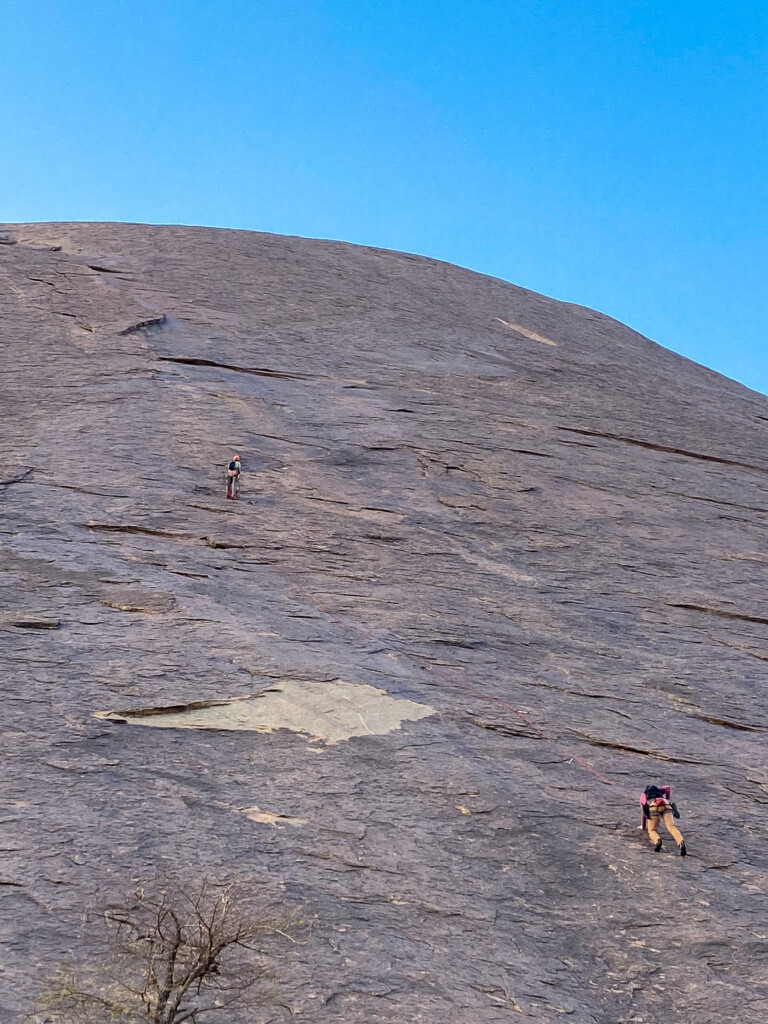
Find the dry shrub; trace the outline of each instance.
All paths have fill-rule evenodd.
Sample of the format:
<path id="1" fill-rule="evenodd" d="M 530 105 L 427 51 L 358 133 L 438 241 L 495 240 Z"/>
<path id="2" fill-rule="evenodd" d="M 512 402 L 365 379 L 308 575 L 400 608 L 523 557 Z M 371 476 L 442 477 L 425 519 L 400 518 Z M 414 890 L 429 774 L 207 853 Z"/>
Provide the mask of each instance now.
<path id="1" fill-rule="evenodd" d="M 276 962 L 287 946 L 293 944 L 302 923 L 296 914 L 273 909 L 244 885 L 152 880 L 135 888 L 124 901 L 108 907 L 98 915 L 107 928 L 107 954 L 97 962 L 62 965 L 36 1004 L 36 1013 L 26 1020 L 38 1024 L 204 1024 L 213 1014 L 279 1003 Z"/>

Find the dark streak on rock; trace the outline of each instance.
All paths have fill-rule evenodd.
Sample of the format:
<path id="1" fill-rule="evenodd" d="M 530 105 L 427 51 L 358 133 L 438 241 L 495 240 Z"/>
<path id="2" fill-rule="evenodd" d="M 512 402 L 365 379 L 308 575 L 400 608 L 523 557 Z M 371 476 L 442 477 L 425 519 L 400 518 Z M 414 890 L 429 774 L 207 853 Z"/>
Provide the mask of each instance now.
<path id="1" fill-rule="evenodd" d="M 132 534 L 141 534 L 145 535 L 163 537 L 171 539 L 198 540 L 200 539 L 189 534 L 146 527 L 135 525 L 122 525 L 81 523 L 80 526 L 91 531 Z"/>
<path id="2" fill-rule="evenodd" d="M 258 367 L 243 367 L 202 358 L 192 357 L 182 357 L 156 356 L 158 362 L 168 362 L 176 364 L 217 368 L 239 373 L 247 374 L 271 378 L 301 381 L 313 379 L 311 375 L 294 374 Z"/>
<path id="3" fill-rule="evenodd" d="M 60 628 L 60 620 L 40 617 L 28 616 L 20 616 L 4 619 L 0 619 L 0 626 L 10 626 L 14 628 L 28 630 L 55 630 Z"/>
<path id="4" fill-rule="evenodd" d="M 12 477 L 4 480 L 0 480 L 0 486 L 9 486 L 17 483 L 22 482 L 30 477 L 34 471 L 31 467 L 16 477 Z"/>
<path id="5" fill-rule="evenodd" d="M 165 325 L 167 321 L 166 315 L 161 315 L 139 321 L 120 331 L 119 334 L 125 336 L 144 330 L 161 327 Z"/>
<path id="6" fill-rule="evenodd" d="M 516 737 L 535 738 L 535 733 L 524 727 L 515 727 L 496 722 L 492 722 L 477 718 L 472 718 L 472 724 L 483 729 L 495 732 L 508 737 Z"/>
<path id="7" fill-rule="evenodd" d="M 126 493 L 104 492 L 80 487 L 75 485 L 71 485 L 59 483 L 54 483 L 46 481 L 42 486 L 68 490 L 79 493 L 96 496 L 103 497 L 121 498 L 125 499 L 131 496 Z"/>
<path id="8" fill-rule="evenodd" d="M 747 505 L 699 496 L 695 495 L 673 492 L 680 497 L 705 503 L 719 505 L 736 508 L 748 511 L 753 511 L 761 513 L 768 513 L 768 508 L 757 506 Z"/>
<path id="9" fill-rule="evenodd" d="M 758 726 L 748 725 L 731 720 L 721 718 L 694 711 L 686 711 L 685 713 L 692 717 L 708 723 L 739 731 L 750 732 L 761 732 L 765 730 Z"/>
<path id="10" fill-rule="evenodd" d="M 699 453 L 688 450 L 645 441 L 611 433 L 573 428 L 560 426 L 556 429 L 585 436 L 598 437 L 617 441 L 660 452 L 679 455 L 698 460 L 733 466 L 768 474 L 768 467 L 726 458 Z"/>
<path id="11" fill-rule="evenodd" d="M 707 614 L 724 618 L 768 625 L 768 618 L 759 616 L 751 616 L 740 613 L 732 612 L 722 609 L 706 606 L 680 602 L 665 602 L 668 607 L 701 612 Z"/>
<path id="12" fill-rule="evenodd" d="M 124 722 L 130 719 L 188 712 L 230 705 L 233 698 L 196 701 L 182 704 L 132 709 L 128 710 L 117 710 L 99 714 L 98 717 L 102 720 L 116 722 Z"/>
<path id="13" fill-rule="evenodd" d="M 631 753 L 661 761 L 679 764 L 702 764 L 708 763 L 697 759 L 689 759 L 677 757 L 650 750 L 616 742 L 600 739 L 580 732 L 576 734 L 592 746 L 616 750 L 622 752 Z"/>

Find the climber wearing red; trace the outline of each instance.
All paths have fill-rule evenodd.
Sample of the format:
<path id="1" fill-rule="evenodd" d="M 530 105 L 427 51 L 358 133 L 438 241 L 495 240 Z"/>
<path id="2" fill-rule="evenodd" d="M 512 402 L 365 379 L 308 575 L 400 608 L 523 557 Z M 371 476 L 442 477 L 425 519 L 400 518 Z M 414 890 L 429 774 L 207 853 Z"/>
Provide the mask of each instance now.
<path id="1" fill-rule="evenodd" d="M 677 843 L 681 856 L 686 856 L 687 852 L 684 838 L 674 823 L 674 819 L 680 817 L 677 805 L 671 801 L 671 787 L 667 786 L 660 787 L 653 785 L 648 785 L 640 798 L 643 815 L 642 828 L 647 828 L 648 834 L 656 852 L 662 850 L 662 841 L 658 833 L 659 824 L 663 820 L 667 830 Z"/>
<path id="2" fill-rule="evenodd" d="M 228 465 L 226 472 L 227 488 L 227 499 L 239 499 L 240 491 L 240 484 L 241 464 L 239 454 L 234 454 Z"/>

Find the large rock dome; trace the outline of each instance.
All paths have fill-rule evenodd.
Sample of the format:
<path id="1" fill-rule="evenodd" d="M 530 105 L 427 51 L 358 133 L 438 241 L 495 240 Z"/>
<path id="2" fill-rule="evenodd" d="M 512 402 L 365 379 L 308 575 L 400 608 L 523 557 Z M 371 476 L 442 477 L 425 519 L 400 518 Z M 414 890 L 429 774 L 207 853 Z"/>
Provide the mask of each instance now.
<path id="1" fill-rule="evenodd" d="M 655 344 L 605 315 L 426 258 L 338 243 L 226 230 L 115 224 L 5 225 L 0 236 L 0 645 L 3 753 L 0 876 L 0 1023 L 16 1021 L 60 958 L 97 940 L 81 926 L 83 910 L 157 871 L 248 880 L 304 905 L 312 935 L 285 964 L 285 991 L 263 1020 L 477 1024 L 515 1020 L 580 1024 L 659 1021 L 764 1023 L 768 1017 L 766 680 L 768 673 L 768 400 Z M 668 837 L 657 855 L 639 825 L 638 793 L 649 783 L 672 784 L 690 854 L 682 860 Z M 243 463 L 241 501 L 226 501 L 223 470 L 234 451 Z"/>

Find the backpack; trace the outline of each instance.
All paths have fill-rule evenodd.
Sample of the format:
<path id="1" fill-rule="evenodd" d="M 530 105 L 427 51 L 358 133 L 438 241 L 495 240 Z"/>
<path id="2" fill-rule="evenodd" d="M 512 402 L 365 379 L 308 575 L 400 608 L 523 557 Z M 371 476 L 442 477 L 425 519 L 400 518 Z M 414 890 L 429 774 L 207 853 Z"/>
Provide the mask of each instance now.
<path id="1" fill-rule="evenodd" d="M 671 801 L 671 786 L 660 787 L 653 785 L 649 785 L 645 789 L 640 799 L 642 810 L 642 821 L 641 828 L 646 829 L 646 819 L 650 817 L 650 809 L 649 805 L 656 800 L 663 800 L 672 811 L 674 818 L 679 819 L 680 813 L 676 804 Z"/>
<path id="2" fill-rule="evenodd" d="M 233 475 L 238 475 L 239 471 L 237 467 L 237 463 L 235 461 L 231 461 L 228 467 L 228 471 Z"/>

